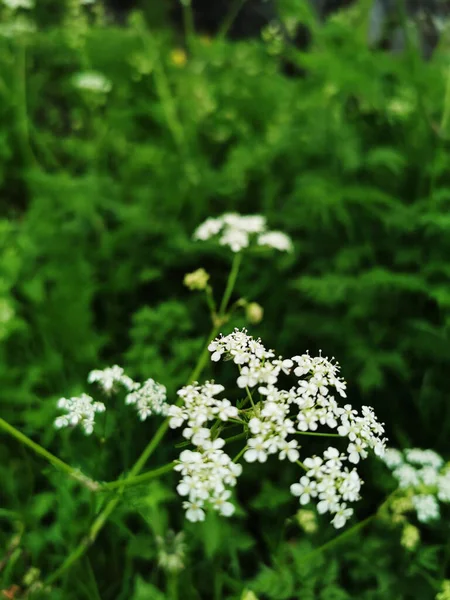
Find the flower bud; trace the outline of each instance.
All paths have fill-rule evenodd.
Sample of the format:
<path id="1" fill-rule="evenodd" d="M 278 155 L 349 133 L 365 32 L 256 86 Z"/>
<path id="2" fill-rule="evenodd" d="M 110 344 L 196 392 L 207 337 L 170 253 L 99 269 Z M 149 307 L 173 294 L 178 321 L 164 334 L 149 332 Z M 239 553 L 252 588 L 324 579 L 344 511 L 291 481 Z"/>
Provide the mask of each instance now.
<path id="1" fill-rule="evenodd" d="M 178 48 L 173 50 L 170 54 L 170 58 L 172 63 L 178 67 L 184 67 L 187 61 L 187 57 L 186 52 L 182 49 Z"/>
<path id="2" fill-rule="evenodd" d="M 246 307 L 246 316 L 248 320 L 251 324 L 257 324 L 261 322 L 263 318 L 264 311 L 261 305 L 255 302 L 250 302 Z"/>
<path id="3" fill-rule="evenodd" d="M 436 599 L 437 600 L 450 600 L 450 580 L 444 580 L 442 583 L 441 591 L 437 594 Z"/>
<path id="4" fill-rule="evenodd" d="M 246 589 L 245 588 L 241 596 L 241 600 L 259 600 L 258 598 L 253 591 Z"/>
<path id="5" fill-rule="evenodd" d="M 296 512 L 295 518 L 298 524 L 305 532 L 305 533 L 312 534 L 316 532 L 318 528 L 317 522 L 316 515 L 312 510 L 301 509 Z"/>
<path id="6" fill-rule="evenodd" d="M 420 533 L 417 527 L 410 524 L 406 524 L 403 529 L 401 540 L 401 545 L 406 549 L 411 551 L 415 549 L 420 541 Z"/>
<path id="7" fill-rule="evenodd" d="M 186 274 L 184 278 L 184 284 L 191 290 L 205 290 L 210 276 L 203 268 L 201 268 L 191 273 Z"/>

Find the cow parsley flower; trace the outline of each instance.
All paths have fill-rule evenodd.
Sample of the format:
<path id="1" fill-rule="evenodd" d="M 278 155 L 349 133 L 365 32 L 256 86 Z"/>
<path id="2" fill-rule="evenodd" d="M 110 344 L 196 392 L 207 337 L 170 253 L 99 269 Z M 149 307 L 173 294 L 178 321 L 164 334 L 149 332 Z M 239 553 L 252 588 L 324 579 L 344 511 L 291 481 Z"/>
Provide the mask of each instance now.
<path id="1" fill-rule="evenodd" d="M 368 456 L 369 450 L 373 450 L 375 454 L 382 455 L 385 449 L 384 426 L 377 419 L 372 409 L 364 405 L 359 413 L 348 403 L 343 406 L 338 403 L 338 398 L 346 398 L 346 383 L 339 375 L 340 368 L 336 362 L 321 355 L 315 357 L 305 354 L 286 359 L 265 348 L 261 340 L 250 337 L 246 329 L 240 330 L 235 329 L 230 335 L 218 337 L 209 344 L 212 361 L 231 360 L 239 369 L 236 381 L 237 387 L 245 391 L 254 405 L 247 422 L 248 439 L 243 458 L 246 463 L 264 463 L 274 454 L 281 460 L 298 461 L 300 457 L 298 438 L 292 438 L 293 434 L 314 432 L 326 427 L 349 439 L 345 453 L 331 446 L 324 453 L 323 457 L 308 457 L 302 462 L 308 470 L 299 482 L 291 486 L 291 492 L 299 497 L 301 505 L 316 497 L 318 511 L 331 513 L 333 526 L 341 528 L 354 510 L 347 505 L 360 499 L 359 493 L 362 483 L 356 470 L 344 463 L 357 464 Z M 296 383 L 289 389 L 282 389 L 279 384 L 280 380 L 286 381 L 290 376 Z M 173 418 L 178 420 L 180 416 L 178 409 L 173 409 Z M 201 423 L 197 435 L 206 435 Z"/>
<path id="2" fill-rule="evenodd" d="M 84 90 L 98 94 L 106 94 L 110 92 L 112 88 L 112 83 L 101 73 L 93 71 L 79 72 L 73 78 L 73 82 L 74 86 L 81 90 Z"/>
<path id="3" fill-rule="evenodd" d="M 72 397 L 68 399 L 64 398 L 59 399 L 57 404 L 58 408 L 65 410 L 67 414 L 58 417 L 55 421 L 55 427 L 59 429 L 65 427 L 74 427 L 80 424 L 87 436 L 93 433 L 95 421 L 95 414 L 100 413 L 105 411 L 105 405 L 100 402 L 94 402 L 93 398 L 85 393 L 78 397 Z"/>
<path id="4" fill-rule="evenodd" d="M 88 383 L 97 383 L 105 394 L 110 394 L 117 391 L 120 385 L 121 386 L 130 391 L 136 389 L 139 385 L 124 373 L 124 369 L 116 365 L 109 367 L 102 370 L 94 370 L 89 373 L 88 378 Z"/>
<path id="5" fill-rule="evenodd" d="M 353 513 L 353 509 L 347 506 L 347 502 L 356 502 L 360 497 L 361 480 L 355 468 L 350 471 L 344 464 L 347 459 L 346 455 L 342 454 L 334 447 L 329 447 L 321 457 L 316 456 L 304 459 L 304 464 L 307 469 L 306 475 L 302 476 L 299 482 L 291 485 L 291 494 L 299 496 L 300 504 L 304 505 L 309 503 L 312 499 L 317 499 L 317 509 L 320 514 L 329 513 L 333 514 L 332 524 L 337 528 L 342 528 Z"/>
<path id="6" fill-rule="evenodd" d="M 413 448 L 402 451 L 394 449 L 387 449 L 384 461 L 391 470 L 394 477 L 398 481 L 399 489 L 404 490 L 405 495 L 411 498 L 412 505 L 416 512 L 418 520 L 424 523 L 440 518 L 439 502 L 450 503 L 450 465 L 444 465 L 444 459 L 437 453 L 429 449 L 425 450 Z"/>
<path id="7" fill-rule="evenodd" d="M 181 473 L 182 478 L 177 487 L 178 494 L 188 499 L 183 502 L 183 506 L 186 510 L 186 518 L 192 522 L 203 521 L 205 517 L 205 512 L 208 507 L 223 516 L 231 516 L 235 510 L 234 504 L 230 501 L 231 493 L 230 489 L 236 485 L 237 478 L 242 472 L 241 465 L 234 463 L 231 459 L 222 449 L 225 441 L 217 437 L 213 442 L 206 440 L 196 451 L 184 450 L 180 455 L 178 464 L 173 468 Z"/>
<path id="8" fill-rule="evenodd" d="M 249 215 L 245 216 L 234 213 L 227 213 L 217 218 L 209 218 L 197 228 L 193 235 L 194 239 L 204 241 L 220 235 L 218 241 L 220 245 L 227 246 L 234 252 L 239 252 L 254 243 L 257 245 L 268 247 L 281 251 L 291 252 L 293 248 L 292 240 L 285 233 L 277 231 L 268 231 L 265 217 L 258 215 Z"/>
<path id="9" fill-rule="evenodd" d="M 418 520 L 421 522 L 426 523 L 432 520 L 439 519 L 440 515 L 440 511 L 438 502 L 433 495 L 429 494 L 420 494 L 412 497 L 412 501 L 413 505 L 416 510 Z"/>
<path id="10" fill-rule="evenodd" d="M 156 382 L 150 378 L 142 384 L 132 387 L 133 391 L 126 395 L 125 402 L 128 405 L 135 405 L 141 422 L 145 420 L 152 414 L 162 415 L 166 416 L 168 413 L 169 406 L 166 402 L 166 390 L 165 386 Z"/>

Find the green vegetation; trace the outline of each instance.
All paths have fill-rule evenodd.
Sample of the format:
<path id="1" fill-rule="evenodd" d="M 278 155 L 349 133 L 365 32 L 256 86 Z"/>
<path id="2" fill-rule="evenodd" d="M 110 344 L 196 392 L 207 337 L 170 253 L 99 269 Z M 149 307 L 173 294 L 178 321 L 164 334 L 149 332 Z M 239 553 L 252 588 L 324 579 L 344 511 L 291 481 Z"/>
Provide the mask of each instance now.
<path id="1" fill-rule="evenodd" d="M 36 9 L 13 11 L 0 4 L 0 418 L 94 481 L 113 481 L 132 468 L 161 423 L 157 418 L 141 423 L 125 405 L 110 412 L 102 435 L 86 437 L 80 430 L 55 430 L 56 400 L 85 392 L 88 371 L 117 363 L 136 379 L 152 378 L 166 386 L 170 398 L 188 381 L 211 329 L 208 302 L 182 285 L 185 274 L 203 266 L 210 275 L 218 298 L 225 288 L 231 264 L 230 252 L 212 243 L 192 242 L 192 231 L 207 218 L 229 212 L 265 215 L 270 226 L 290 234 L 295 252 L 268 257 L 258 253 L 243 262 L 230 302 L 243 297 L 264 307 L 263 321 L 252 325 L 240 309 L 219 329 L 225 333 L 242 326 L 287 357 L 309 351 L 336 357 L 348 382 L 348 400 L 356 407 L 370 405 L 385 424 L 390 446 L 431 448 L 450 461 L 450 414 L 448 368 L 450 355 L 450 50 L 445 32 L 432 60 L 424 63 L 411 38 L 407 52 L 393 56 L 366 46 L 367 1 L 318 27 L 300 0 L 279 3 L 286 23 L 305 22 L 313 29 L 314 42 L 304 54 L 268 36 L 240 43 L 175 32 L 156 10 L 132 14 L 124 27 L 107 21 L 98 6 L 43 0 Z M 365 485 L 355 518 L 342 537 L 319 515 L 317 529 L 308 533 L 288 486 L 298 478 L 298 465 L 273 460 L 250 469 L 238 490 L 236 515 L 225 520 L 212 513 L 203 524 L 185 521 L 173 473 L 104 496 L 54 467 L 2 428 L 0 432 L 0 597 L 48 597 L 54 600 L 253 600 L 332 600 L 433 600 L 441 588 L 450 557 L 448 506 L 439 522 L 420 526 L 421 540 L 412 550 L 401 544 L 402 528 L 377 509 L 396 486 L 385 466 L 372 456 L 361 470 Z M 145 465 L 148 471 L 177 459 L 179 439 L 170 431 Z M 48 583 L 82 541 L 88 550 L 55 580 L 50 595 L 32 590 L 34 578 Z M 184 566 L 174 573 L 167 568 L 167 556 L 182 543 L 172 532 L 184 532 Z M 302 66 L 305 76 L 288 77 L 282 69 L 285 59 Z M 109 502 L 117 502 L 106 523 L 95 528 Z M 216 365 L 204 364 L 202 379 L 217 377 Z"/>

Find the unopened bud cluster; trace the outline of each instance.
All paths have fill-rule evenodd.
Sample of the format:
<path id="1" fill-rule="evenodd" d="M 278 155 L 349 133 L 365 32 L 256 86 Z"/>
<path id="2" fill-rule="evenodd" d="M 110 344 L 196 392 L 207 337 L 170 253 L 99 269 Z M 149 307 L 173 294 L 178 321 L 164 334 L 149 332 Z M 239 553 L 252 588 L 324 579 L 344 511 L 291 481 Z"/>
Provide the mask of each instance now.
<path id="1" fill-rule="evenodd" d="M 404 495 L 415 511 L 419 522 L 426 523 L 440 518 L 440 511 L 439 502 L 450 503 L 450 465 L 444 465 L 444 459 L 431 449 L 424 450 L 415 448 L 407 449 L 402 452 L 396 449 L 388 448 L 383 459 L 385 463 L 392 471 L 394 478 L 398 481 L 399 489 L 404 491 Z"/>

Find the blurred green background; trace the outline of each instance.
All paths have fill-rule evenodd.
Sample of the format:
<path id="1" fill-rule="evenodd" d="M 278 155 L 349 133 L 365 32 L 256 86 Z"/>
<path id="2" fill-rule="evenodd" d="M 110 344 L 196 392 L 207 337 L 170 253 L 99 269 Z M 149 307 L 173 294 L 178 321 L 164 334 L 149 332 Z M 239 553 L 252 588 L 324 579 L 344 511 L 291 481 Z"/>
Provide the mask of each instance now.
<path id="1" fill-rule="evenodd" d="M 320 23 L 302 0 L 279 1 L 280 20 L 289 31 L 307 24 L 313 37 L 305 52 L 287 42 L 275 25 L 246 40 L 230 41 L 223 35 L 208 35 L 174 23 L 164 2 L 146 0 L 141 11 L 118 15 L 96 3 L 82 5 L 74 0 L 38 0 L 36 8 L 14 11 L 0 2 L 0 416 L 68 462 L 101 480 L 112 480 L 133 463 L 157 426 L 152 422 L 140 423 L 120 406 L 110 422 L 106 445 L 76 432 L 55 432 L 56 399 L 87 390 L 86 376 L 90 369 L 118 363 L 137 379 L 151 377 L 165 384 L 172 395 L 187 379 L 210 327 L 205 303 L 183 286 L 184 273 L 206 267 L 218 292 L 224 287 L 231 260 L 225 249 L 191 242 L 192 231 L 207 217 L 233 211 L 265 214 L 271 228 L 288 232 L 295 244 L 294 255 L 245 261 L 235 292 L 264 306 L 264 321 L 251 327 L 241 315 L 226 327 L 245 326 L 284 356 L 321 350 L 340 362 L 352 405 L 371 404 L 386 426 L 391 446 L 432 448 L 449 458 L 450 416 L 448 367 L 450 356 L 450 46 L 445 28 L 431 60 L 425 63 L 412 35 L 406 51 L 394 54 L 366 46 L 370 2 L 362 1 Z M 398 532 L 375 527 L 326 555 L 304 563 L 302 555 L 333 535 L 324 520 L 317 535 L 308 537 L 294 524 L 285 524 L 298 508 L 288 492 L 297 468 L 270 465 L 263 484 L 257 468 L 238 492 L 240 510 L 234 519 L 185 526 L 173 478 L 135 489 L 89 552 L 51 592 L 51 599 L 240 599 L 248 587 L 263 599 L 378 600 L 433 599 L 448 562 L 449 515 L 438 526 L 427 528 L 422 546 L 413 554 L 399 548 Z M 98 508 L 90 495 L 3 434 L 0 440 L 0 589 L 20 584 L 31 566 L 48 576 L 81 539 Z M 156 537 L 185 528 L 186 566 L 176 580 L 159 567 Z M 366 482 L 358 517 L 363 518 L 376 508 L 390 484 L 384 469 L 374 461 L 364 470 Z M 176 457 L 170 435 L 154 458 L 154 467 Z M 22 534 L 18 552 L 7 553 L 19 522 Z M 17 512 L 17 519 L 2 518 L 2 510 Z M 226 382 L 230 370 L 213 375 Z"/>

